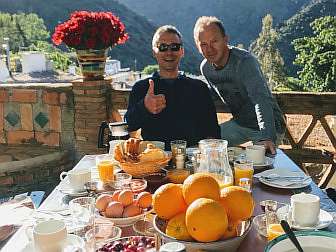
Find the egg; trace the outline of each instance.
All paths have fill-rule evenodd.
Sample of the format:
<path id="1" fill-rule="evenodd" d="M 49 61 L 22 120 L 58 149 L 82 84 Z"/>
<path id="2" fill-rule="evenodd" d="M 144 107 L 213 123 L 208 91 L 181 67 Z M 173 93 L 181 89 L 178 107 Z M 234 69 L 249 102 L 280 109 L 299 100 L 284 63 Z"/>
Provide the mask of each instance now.
<path id="1" fill-rule="evenodd" d="M 152 204 L 152 195 L 148 192 L 140 192 L 142 193 L 138 194 L 137 199 L 137 204 L 142 208 L 149 208 Z"/>
<path id="2" fill-rule="evenodd" d="M 122 217 L 124 209 L 123 205 L 119 202 L 115 201 L 110 201 L 112 202 L 109 202 L 106 208 L 105 212 L 105 216 L 111 218 L 117 218 Z"/>
<path id="3" fill-rule="evenodd" d="M 100 211 L 105 211 L 106 207 L 107 207 L 108 203 L 112 201 L 112 197 L 110 195 L 106 194 L 103 194 L 99 196 L 96 201 L 96 208 Z"/>
<path id="4" fill-rule="evenodd" d="M 121 190 L 117 190 L 113 192 L 112 197 L 113 201 L 118 201 L 119 193 L 120 195 Z"/>
<path id="5" fill-rule="evenodd" d="M 123 214 L 123 217 L 130 217 L 135 216 L 141 214 L 141 210 L 140 207 L 132 204 L 128 206 L 124 209 L 122 216 Z"/>
<path id="6" fill-rule="evenodd" d="M 124 206 L 127 206 L 132 204 L 133 203 L 134 195 L 132 191 L 130 190 L 122 190 L 119 195 L 118 197 L 118 201 Z"/>

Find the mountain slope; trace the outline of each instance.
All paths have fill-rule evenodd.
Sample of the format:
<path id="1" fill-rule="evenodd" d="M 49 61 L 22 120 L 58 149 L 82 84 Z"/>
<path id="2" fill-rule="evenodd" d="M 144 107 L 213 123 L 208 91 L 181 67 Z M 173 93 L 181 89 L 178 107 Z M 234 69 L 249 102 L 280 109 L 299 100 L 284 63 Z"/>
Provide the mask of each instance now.
<path id="1" fill-rule="evenodd" d="M 155 31 L 156 27 L 145 18 L 140 16 L 114 0 L 76 0 L 72 1 L 64 0 L 51 0 L 47 1 L 43 0 L 0 0 L 0 12 L 16 13 L 20 12 L 27 13 L 35 13 L 44 19 L 46 26 L 52 35 L 55 26 L 59 23 L 64 21 L 69 18 L 69 14 L 73 11 L 78 10 L 105 11 L 110 11 L 119 16 L 121 21 L 125 24 L 126 30 L 129 34 L 130 38 L 124 45 L 120 45 L 112 49 L 111 53 L 112 58 L 119 59 L 121 62 L 123 67 L 134 67 L 134 61 L 136 58 L 138 70 L 149 64 L 155 64 L 155 60 L 152 56 L 151 45 L 152 36 Z M 182 62 L 182 69 L 191 72 L 197 72 L 199 67 L 199 59 L 195 55 L 195 51 L 187 46 L 186 47 L 186 56 Z"/>
<path id="2" fill-rule="evenodd" d="M 292 16 L 306 3 L 311 0 L 256 0 L 252 1 L 240 0 L 184 0 L 182 4 L 180 0 L 172 0 L 168 1 L 164 0 L 119 0 L 119 2 L 124 4 L 136 12 L 143 15 L 156 24 L 172 24 L 178 27 L 189 42 L 193 44 L 193 39 L 192 30 L 195 22 L 198 17 L 204 15 L 213 15 L 218 17 L 223 21 L 227 31 L 230 36 L 231 43 L 235 45 L 241 42 L 247 48 L 252 41 L 257 37 L 261 29 L 261 19 L 269 13 L 273 16 L 274 24 L 278 24 L 283 22 Z"/>
<path id="3" fill-rule="evenodd" d="M 336 15 L 336 0 L 314 0 L 286 22 L 285 25 L 280 28 L 280 36 L 279 48 L 281 52 L 284 59 L 288 74 L 295 76 L 297 71 L 299 70 L 298 66 L 292 64 L 294 60 L 296 54 L 293 47 L 291 43 L 294 39 L 306 36 L 312 36 L 313 32 L 309 24 L 317 18 L 329 15 L 334 16 Z"/>

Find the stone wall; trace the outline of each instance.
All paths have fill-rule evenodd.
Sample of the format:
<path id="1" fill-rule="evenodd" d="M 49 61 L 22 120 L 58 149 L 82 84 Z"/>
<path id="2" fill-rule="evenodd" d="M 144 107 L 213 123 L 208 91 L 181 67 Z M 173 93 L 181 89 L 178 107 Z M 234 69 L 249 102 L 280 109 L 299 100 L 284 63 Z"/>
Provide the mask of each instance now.
<path id="1" fill-rule="evenodd" d="M 71 83 L 26 83 L 22 84 L 0 84 L 0 196 L 9 196 L 24 192 L 29 192 L 33 190 L 43 190 L 49 193 L 59 181 L 59 175 L 61 171 L 71 169 L 74 165 L 74 152 L 75 148 L 74 133 L 74 97 Z"/>
<path id="2" fill-rule="evenodd" d="M 73 141 L 74 137 L 74 113 L 72 88 L 71 84 L 59 84 L 46 83 L 42 84 L 4 84 L 0 86 L 0 144 L 40 144 L 55 147 L 59 147 L 63 149 L 74 149 L 74 145 Z"/>
<path id="3" fill-rule="evenodd" d="M 106 153 L 107 149 L 101 149 L 97 147 L 99 127 L 102 121 L 119 121 L 128 102 L 129 90 L 125 89 L 113 90 L 110 80 L 89 81 L 77 80 L 70 83 L 40 83 L 4 84 L 0 85 L 0 196 L 8 194 L 12 195 L 20 192 L 40 189 L 51 190 L 59 181 L 59 175 L 61 171 L 71 169 L 84 154 Z"/>

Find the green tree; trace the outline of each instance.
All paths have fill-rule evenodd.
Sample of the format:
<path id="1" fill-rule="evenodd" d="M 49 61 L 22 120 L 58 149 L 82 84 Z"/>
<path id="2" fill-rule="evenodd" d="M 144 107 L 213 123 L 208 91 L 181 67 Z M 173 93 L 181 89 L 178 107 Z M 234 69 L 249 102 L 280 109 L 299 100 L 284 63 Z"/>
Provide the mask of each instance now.
<path id="1" fill-rule="evenodd" d="M 310 24 L 314 32 L 314 36 L 300 38 L 293 41 L 294 48 L 298 54 L 297 55 L 294 63 L 302 67 L 302 70 L 298 72 L 303 90 L 320 92 L 325 91 L 336 91 L 336 16 L 326 16 L 321 18 L 316 19 Z"/>
<path id="2" fill-rule="evenodd" d="M 10 40 L 10 47 L 12 51 L 17 52 L 19 51 L 19 47 L 28 47 L 38 41 L 45 41 L 49 38 L 49 34 L 44 23 L 43 19 L 39 18 L 36 14 L 16 14 L 0 13 L 0 41 L 3 41 L 3 38 L 8 37 Z"/>
<path id="3" fill-rule="evenodd" d="M 159 69 L 159 66 L 157 65 L 149 65 L 145 67 L 142 71 L 144 74 L 148 74 L 149 75 L 153 73 Z"/>
<path id="4" fill-rule="evenodd" d="M 251 44 L 251 51 L 255 54 L 259 61 L 261 65 L 262 70 L 266 78 L 271 89 L 275 89 L 286 84 L 286 78 L 284 70 L 284 62 L 277 47 L 279 36 L 276 30 L 272 28 L 273 24 L 273 19 L 271 15 L 267 14 L 262 20 L 262 29 L 260 33 L 258 38 Z"/>

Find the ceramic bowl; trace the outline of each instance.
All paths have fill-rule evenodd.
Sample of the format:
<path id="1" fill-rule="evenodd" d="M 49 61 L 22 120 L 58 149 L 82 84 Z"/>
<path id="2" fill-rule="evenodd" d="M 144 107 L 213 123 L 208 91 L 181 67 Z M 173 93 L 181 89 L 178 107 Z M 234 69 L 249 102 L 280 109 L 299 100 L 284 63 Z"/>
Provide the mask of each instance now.
<path id="1" fill-rule="evenodd" d="M 117 226 L 121 227 L 130 226 L 137 222 L 138 221 L 142 219 L 144 219 L 145 216 L 153 211 L 153 209 L 150 209 L 138 215 L 130 217 L 112 218 L 106 217 L 100 214 L 99 218 L 100 217 L 103 218 L 105 220 L 109 221 L 113 223 Z"/>
<path id="2" fill-rule="evenodd" d="M 318 231 L 298 231 L 294 232 L 298 240 L 302 247 L 305 252 L 331 252 L 335 251 L 336 237 L 336 232 Z M 276 238 L 268 243 L 265 249 L 265 252 L 295 252 L 297 251 L 292 243 L 285 234 Z"/>
<path id="3" fill-rule="evenodd" d="M 229 252 L 236 251 L 243 240 L 251 228 L 251 220 L 245 221 L 243 226 L 242 224 L 239 236 L 223 240 L 212 242 L 202 243 L 204 242 L 195 242 L 178 240 L 165 234 L 165 230 L 168 222 L 162 219 L 155 215 L 153 223 L 155 229 L 163 239 L 165 243 L 168 242 L 182 242 L 186 246 L 187 250 L 194 251 L 198 250 L 207 251 L 214 251 Z"/>

